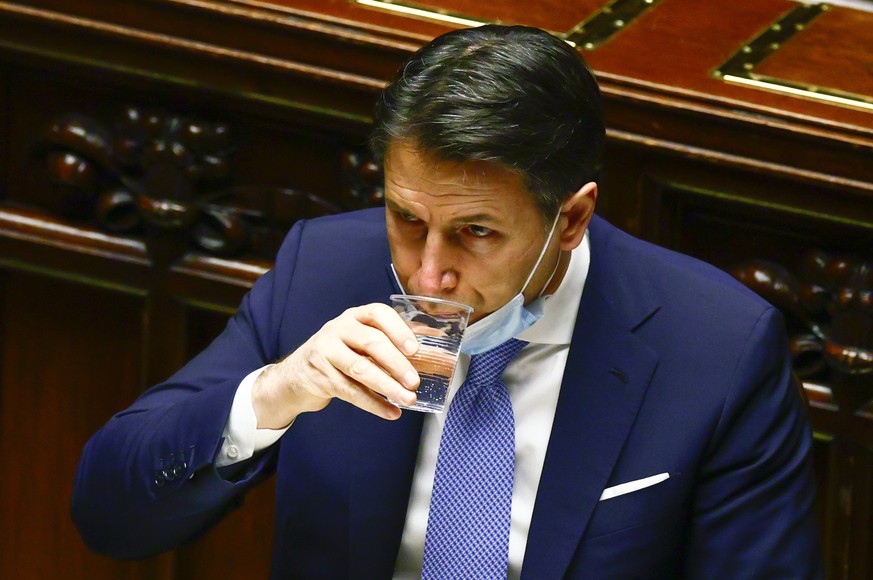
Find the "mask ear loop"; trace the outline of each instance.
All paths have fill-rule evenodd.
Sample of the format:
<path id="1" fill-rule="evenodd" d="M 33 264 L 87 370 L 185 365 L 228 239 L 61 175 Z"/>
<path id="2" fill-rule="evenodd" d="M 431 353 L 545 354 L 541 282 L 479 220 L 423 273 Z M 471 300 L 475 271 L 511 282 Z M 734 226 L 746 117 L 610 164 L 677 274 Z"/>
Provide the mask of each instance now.
<path id="1" fill-rule="evenodd" d="M 543 295 L 546 289 L 551 283 L 559 268 L 560 262 L 560 258 L 556 262 L 555 267 L 549 278 L 543 287 L 543 288 L 537 298 L 541 298 Z"/>
<path id="2" fill-rule="evenodd" d="M 555 231 L 559 219 L 561 214 L 559 211 L 554 220 L 546 241 L 541 251 L 533 268 L 529 274 L 522 288 L 518 293 L 523 294 L 538 268 L 548 248 Z M 549 279 L 549 280 L 543 288 L 543 291 L 548 284 L 554 276 L 558 266 L 557 263 Z"/>
<path id="3" fill-rule="evenodd" d="M 408 293 L 407 292 L 400 281 L 399 276 L 398 276 L 395 268 L 393 262 L 390 265 L 391 270 L 393 274 L 395 280 L 397 284 L 398 288 L 400 288 L 402 294 L 407 295 Z"/>

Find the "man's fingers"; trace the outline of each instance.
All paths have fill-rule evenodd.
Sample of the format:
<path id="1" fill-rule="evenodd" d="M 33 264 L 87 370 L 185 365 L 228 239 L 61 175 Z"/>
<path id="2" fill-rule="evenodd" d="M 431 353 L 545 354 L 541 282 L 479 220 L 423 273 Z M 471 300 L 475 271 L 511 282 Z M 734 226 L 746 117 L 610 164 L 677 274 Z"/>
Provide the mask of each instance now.
<path id="1" fill-rule="evenodd" d="M 345 337 L 345 344 L 354 351 L 371 359 L 397 382 L 408 389 L 414 390 L 419 385 L 419 376 L 414 366 L 381 329 L 361 325 Z M 348 359 L 347 366 L 338 367 L 345 372 L 351 369 L 353 361 Z M 348 372 L 346 373 L 357 380 L 361 379 Z M 413 341 L 415 336 L 409 331 Z M 405 325 L 401 318 L 400 322 Z"/>
<path id="2" fill-rule="evenodd" d="M 381 330 L 395 346 L 399 350 L 407 356 L 413 355 L 418 350 L 418 343 L 413 332 L 406 323 L 394 309 L 384 304 L 375 303 L 353 309 L 354 316 L 361 323 Z"/>
<path id="3" fill-rule="evenodd" d="M 353 386 L 349 386 L 348 389 L 340 389 L 337 398 L 343 399 L 361 409 L 388 420 L 395 420 L 401 416 L 401 410 L 397 407 L 367 388 Z"/>
<path id="4" fill-rule="evenodd" d="M 367 356 L 347 348 L 336 351 L 330 363 L 354 382 L 360 384 L 366 388 L 405 405 L 411 405 L 415 400 L 415 395 L 387 373 L 382 367 Z M 416 383 L 419 377 L 412 367 Z M 412 366 L 404 359 L 405 364 Z"/>
<path id="5" fill-rule="evenodd" d="M 330 396 L 343 400 L 361 409 L 388 420 L 394 420 L 400 417 L 401 413 L 400 409 L 386 400 L 383 396 L 366 386 L 355 381 L 334 368 L 326 377 L 330 383 Z M 413 395 L 395 383 L 399 395 L 409 395 Z M 384 372 L 380 371 L 384 377 Z M 394 400 L 398 399 L 390 397 Z"/>

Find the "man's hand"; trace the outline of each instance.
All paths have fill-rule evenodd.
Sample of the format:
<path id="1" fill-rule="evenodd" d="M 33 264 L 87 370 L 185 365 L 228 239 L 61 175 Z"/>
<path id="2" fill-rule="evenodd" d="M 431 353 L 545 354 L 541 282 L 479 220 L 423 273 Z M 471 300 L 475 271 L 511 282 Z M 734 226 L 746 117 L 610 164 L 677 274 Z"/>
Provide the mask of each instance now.
<path id="1" fill-rule="evenodd" d="M 349 309 L 327 323 L 306 342 L 280 362 L 267 368 L 253 385 L 252 400 L 260 428 L 278 429 L 286 427 L 301 413 L 321 410 L 334 398 L 339 398 L 385 419 L 400 418 L 401 410 L 386 401 L 385 397 L 402 404 L 411 405 L 416 399 L 414 391 L 419 384 L 419 375 L 407 357 L 418 351 L 418 344 L 413 333 L 400 316 L 388 305 L 376 303 Z"/>

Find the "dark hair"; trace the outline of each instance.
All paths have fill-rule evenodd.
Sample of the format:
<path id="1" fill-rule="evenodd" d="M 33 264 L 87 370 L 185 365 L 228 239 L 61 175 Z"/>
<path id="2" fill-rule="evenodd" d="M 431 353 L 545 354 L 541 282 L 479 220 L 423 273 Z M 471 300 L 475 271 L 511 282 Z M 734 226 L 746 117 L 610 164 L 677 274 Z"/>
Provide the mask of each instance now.
<path id="1" fill-rule="evenodd" d="M 599 89 L 590 70 L 580 55 L 565 42 L 544 31 L 532 27 L 489 25 L 454 31 L 438 37 L 412 55 L 383 93 L 376 106 L 371 148 L 378 161 L 383 160 L 391 140 L 411 140 L 423 151 L 439 159 L 456 161 L 477 160 L 493 162 L 520 173 L 546 219 L 554 217 L 563 200 L 595 177 L 605 133 L 601 109 Z"/>

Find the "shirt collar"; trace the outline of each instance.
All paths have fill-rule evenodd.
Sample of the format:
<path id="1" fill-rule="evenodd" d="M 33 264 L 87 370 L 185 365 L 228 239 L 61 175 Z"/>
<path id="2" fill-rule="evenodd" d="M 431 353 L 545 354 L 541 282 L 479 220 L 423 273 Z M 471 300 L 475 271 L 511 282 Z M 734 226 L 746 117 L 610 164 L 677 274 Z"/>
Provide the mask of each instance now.
<path id="1" fill-rule="evenodd" d="M 557 290 L 552 295 L 546 296 L 544 306 L 544 314 L 535 324 L 518 335 L 517 338 L 531 343 L 548 344 L 570 344 L 575 327 L 575 323 L 581 297 L 586 281 L 590 263 L 590 250 L 589 231 L 585 232 L 582 242 L 571 253 L 570 262 L 566 273 Z"/>

